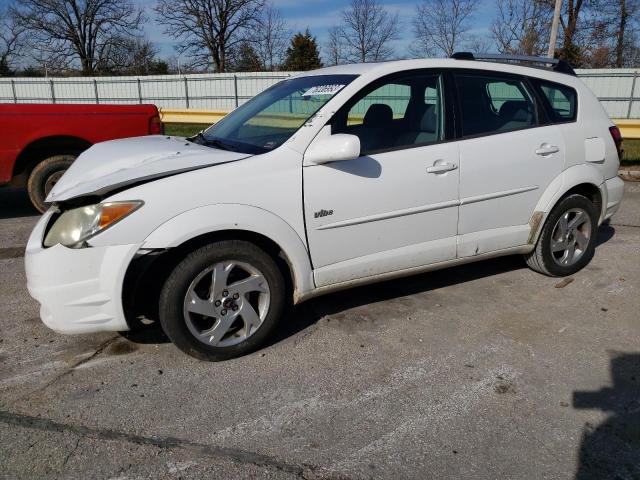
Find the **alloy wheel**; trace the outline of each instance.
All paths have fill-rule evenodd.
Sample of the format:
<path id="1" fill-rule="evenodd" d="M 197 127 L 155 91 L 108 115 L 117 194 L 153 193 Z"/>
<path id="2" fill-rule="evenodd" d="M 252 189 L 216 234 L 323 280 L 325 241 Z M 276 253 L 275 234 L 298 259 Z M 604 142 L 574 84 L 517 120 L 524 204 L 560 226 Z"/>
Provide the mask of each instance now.
<path id="1" fill-rule="evenodd" d="M 264 275 L 256 268 L 248 263 L 236 261 L 225 261 L 217 263 L 201 272 L 190 284 L 185 295 L 183 311 L 186 324 L 191 333 L 201 342 L 210 346 L 223 347 L 235 345 L 246 340 L 258 330 L 266 318 L 270 304 L 270 295 L 269 286 Z"/>
<path id="2" fill-rule="evenodd" d="M 589 214 L 584 210 L 580 208 L 571 208 L 564 213 L 558 220 L 555 225 L 551 236 L 551 249 L 552 257 L 557 264 L 564 267 L 574 265 L 582 256 L 587 249 L 591 240 L 592 226 L 591 220 Z"/>

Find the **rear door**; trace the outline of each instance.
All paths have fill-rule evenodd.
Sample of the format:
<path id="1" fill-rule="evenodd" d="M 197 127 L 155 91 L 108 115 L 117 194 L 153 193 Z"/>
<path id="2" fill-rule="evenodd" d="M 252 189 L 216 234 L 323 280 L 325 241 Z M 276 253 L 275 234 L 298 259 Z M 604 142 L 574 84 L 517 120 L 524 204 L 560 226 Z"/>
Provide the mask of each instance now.
<path id="1" fill-rule="evenodd" d="M 458 257 L 466 257 L 526 244 L 530 230 L 529 222 L 539 199 L 549 185 L 563 170 L 565 145 L 563 137 L 556 127 L 549 124 L 539 98 L 525 78 L 496 72 L 460 71 L 455 74 L 456 91 L 458 102 L 460 149 L 460 204 Z"/>

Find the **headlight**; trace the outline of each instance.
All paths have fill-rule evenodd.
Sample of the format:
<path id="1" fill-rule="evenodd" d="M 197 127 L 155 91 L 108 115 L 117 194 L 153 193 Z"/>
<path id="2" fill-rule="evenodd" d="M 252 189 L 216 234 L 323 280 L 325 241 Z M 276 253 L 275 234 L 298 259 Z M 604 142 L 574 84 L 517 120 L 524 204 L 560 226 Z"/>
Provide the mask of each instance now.
<path id="1" fill-rule="evenodd" d="M 127 202 L 112 202 L 96 204 L 77 208 L 66 211 L 57 219 L 45 237 L 44 246 L 49 247 L 58 244 L 73 248 L 81 247 L 86 240 L 113 225 L 135 211 L 143 205 L 143 201 L 129 201 Z"/>

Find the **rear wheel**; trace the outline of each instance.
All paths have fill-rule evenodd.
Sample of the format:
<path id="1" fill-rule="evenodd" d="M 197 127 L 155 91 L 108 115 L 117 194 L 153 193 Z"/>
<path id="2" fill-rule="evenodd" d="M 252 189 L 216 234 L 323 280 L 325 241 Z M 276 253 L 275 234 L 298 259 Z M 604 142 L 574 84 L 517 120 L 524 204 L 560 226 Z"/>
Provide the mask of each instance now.
<path id="1" fill-rule="evenodd" d="M 58 155 L 50 157 L 37 164 L 30 174 L 28 179 L 27 188 L 30 199 L 35 208 L 42 213 L 47 209 L 45 200 L 49 193 L 65 172 L 71 165 L 78 155 Z"/>
<path id="2" fill-rule="evenodd" d="M 164 331 L 177 347 L 187 354 L 202 360 L 221 360 L 245 354 L 259 347 L 275 329 L 281 318 L 285 303 L 285 283 L 276 262 L 265 252 L 249 242 L 241 241 L 219 241 L 194 251 L 178 264 L 165 283 L 160 296 L 160 320 Z"/>
<path id="3" fill-rule="evenodd" d="M 570 275 L 584 268 L 594 256 L 598 214 L 594 205 L 589 199 L 581 195 L 575 194 L 562 199 L 549 214 L 534 250 L 525 257 L 530 268 L 544 274 L 551 276 L 565 276 Z"/>

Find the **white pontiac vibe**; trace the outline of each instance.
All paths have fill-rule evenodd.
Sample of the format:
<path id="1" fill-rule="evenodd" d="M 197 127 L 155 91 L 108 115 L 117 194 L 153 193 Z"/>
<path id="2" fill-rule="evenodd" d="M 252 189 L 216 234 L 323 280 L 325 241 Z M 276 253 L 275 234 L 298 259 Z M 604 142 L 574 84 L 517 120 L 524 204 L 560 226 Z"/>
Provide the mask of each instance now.
<path id="1" fill-rule="evenodd" d="M 112 141 L 94 145 L 77 159 L 46 198 L 51 205 L 36 226 L 28 242 L 25 258 L 29 292 L 40 304 L 44 324 L 61 333 L 120 331 L 141 327 L 141 318 L 158 320 L 169 337 L 185 353 L 207 361 L 229 358 L 257 349 L 277 328 L 286 305 L 339 289 L 501 255 L 522 254 L 530 267 L 548 276 L 572 275 L 593 258 L 597 227 L 617 211 L 624 191 L 617 174 L 622 138 L 595 97 L 566 64 L 550 59 L 495 57 L 482 59 L 459 53 L 453 59 L 404 61 L 331 67 L 301 74 L 276 84 L 193 138 L 154 136 Z"/>

